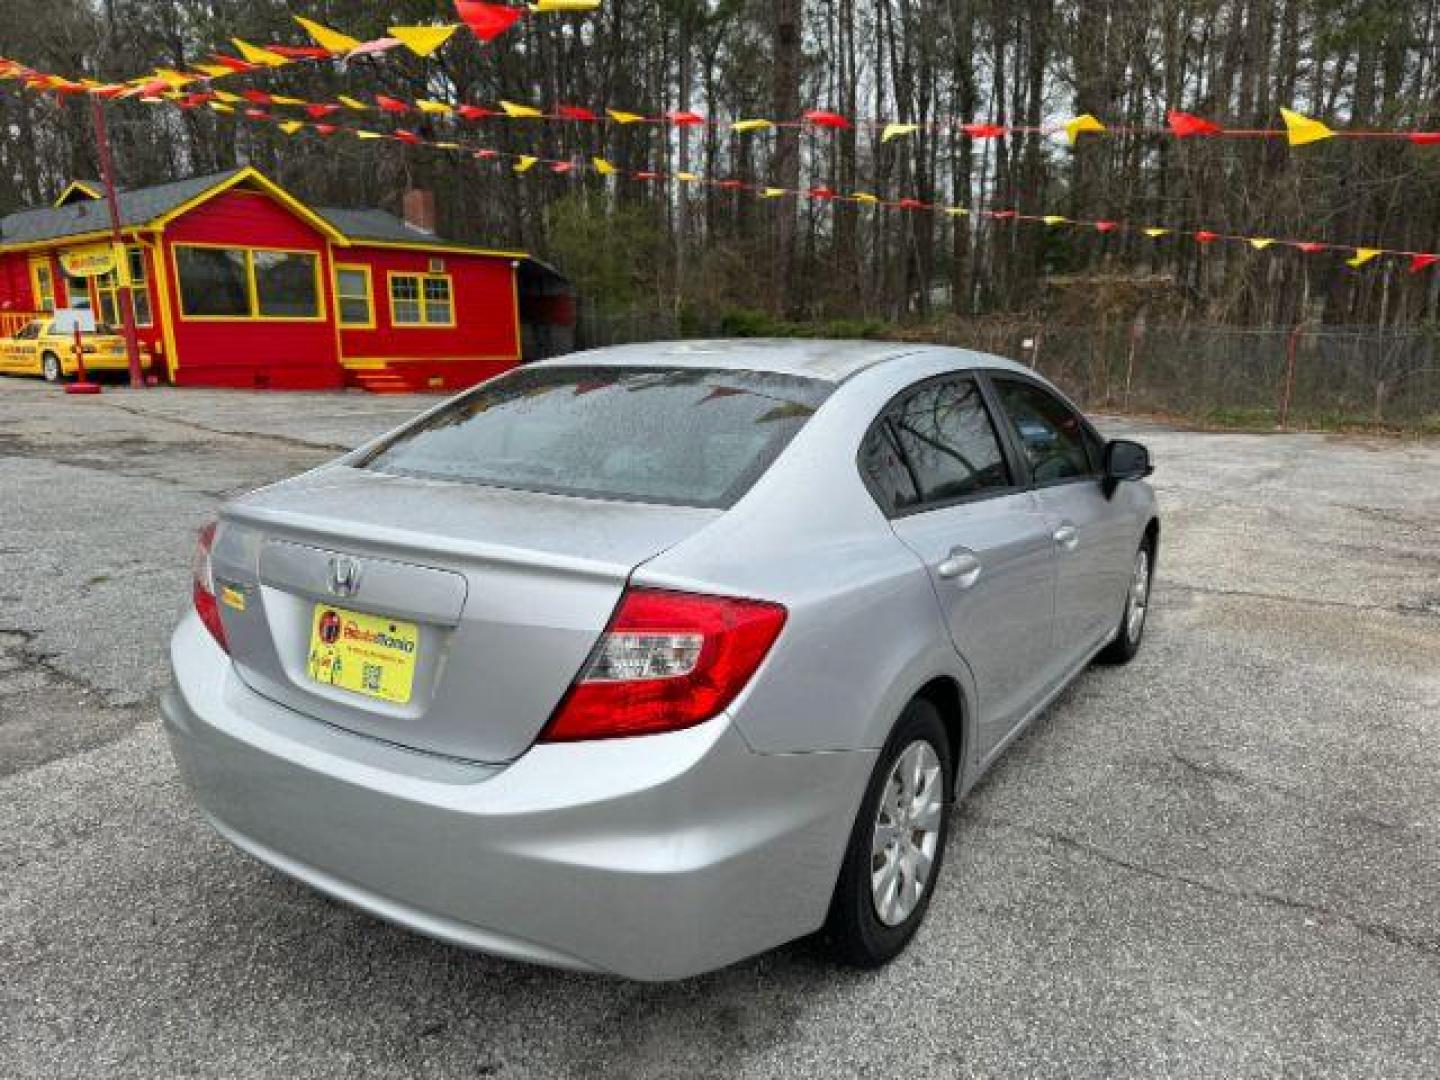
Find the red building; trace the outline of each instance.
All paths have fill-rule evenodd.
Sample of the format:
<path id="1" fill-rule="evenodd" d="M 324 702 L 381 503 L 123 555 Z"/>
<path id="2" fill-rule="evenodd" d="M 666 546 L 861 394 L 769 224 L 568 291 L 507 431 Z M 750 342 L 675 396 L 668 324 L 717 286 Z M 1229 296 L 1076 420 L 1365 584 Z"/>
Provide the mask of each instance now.
<path id="1" fill-rule="evenodd" d="M 244 169 L 119 193 L 126 265 L 96 278 L 66 277 L 61 256 L 110 242 L 108 210 L 97 184 L 73 182 L 52 207 L 18 212 L 0 219 L 0 335 L 39 313 L 70 307 L 91 308 L 99 321 L 118 326 L 120 297 L 131 295 L 142 346 L 155 358 L 154 372 L 176 385 L 309 389 L 359 385 L 376 391 L 462 387 L 523 361 L 567 351 L 573 340 L 574 300 L 561 275 L 522 252 L 496 251 L 447 241 L 435 236 L 433 200 L 426 192 L 407 193 L 404 218 L 377 211 L 309 208 L 254 169 Z"/>

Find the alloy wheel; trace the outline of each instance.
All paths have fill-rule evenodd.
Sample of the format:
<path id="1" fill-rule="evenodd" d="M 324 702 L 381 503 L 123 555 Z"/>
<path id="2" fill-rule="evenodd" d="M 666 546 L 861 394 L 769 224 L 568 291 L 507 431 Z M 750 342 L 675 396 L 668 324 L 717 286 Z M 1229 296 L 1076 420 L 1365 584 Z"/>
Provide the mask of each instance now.
<path id="1" fill-rule="evenodd" d="M 1137 554 L 1127 602 L 1126 633 L 1130 642 L 1138 642 L 1143 629 L 1148 605 L 1148 595 L 1150 584 L 1149 552 L 1147 548 L 1142 547 Z"/>
<path id="2" fill-rule="evenodd" d="M 916 910 L 929 885 L 939 840 L 943 815 L 944 785 L 942 765 L 935 749 L 927 740 L 919 739 L 910 743 L 897 758 L 883 788 L 872 835 L 871 858 L 871 890 L 876 914 L 882 925 L 899 926 Z"/>

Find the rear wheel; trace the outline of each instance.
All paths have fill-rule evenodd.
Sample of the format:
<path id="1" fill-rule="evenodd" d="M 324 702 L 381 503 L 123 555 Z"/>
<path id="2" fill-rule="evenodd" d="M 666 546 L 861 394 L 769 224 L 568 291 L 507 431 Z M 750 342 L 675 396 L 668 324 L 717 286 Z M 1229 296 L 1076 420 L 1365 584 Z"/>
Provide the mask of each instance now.
<path id="1" fill-rule="evenodd" d="M 52 383 L 59 383 L 64 377 L 63 367 L 60 359 L 55 353 L 48 351 L 42 355 L 42 374 L 45 380 Z"/>
<path id="2" fill-rule="evenodd" d="M 903 950 L 922 922 L 942 866 L 949 821 L 949 794 L 953 788 L 951 751 L 939 713 L 932 703 L 918 698 L 906 707 L 889 739 L 869 783 L 856 820 L 831 905 L 826 931 L 834 955 L 843 962 L 866 969 L 881 966 Z"/>
<path id="3" fill-rule="evenodd" d="M 1149 598 L 1153 575 L 1154 544 L 1148 536 L 1138 549 L 1133 565 L 1126 600 L 1116 638 L 1099 654 L 1098 659 L 1103 663 L 1121 664 L 1129 662 L 1138 652 L 1142 640 L 1149 607 Z"/>

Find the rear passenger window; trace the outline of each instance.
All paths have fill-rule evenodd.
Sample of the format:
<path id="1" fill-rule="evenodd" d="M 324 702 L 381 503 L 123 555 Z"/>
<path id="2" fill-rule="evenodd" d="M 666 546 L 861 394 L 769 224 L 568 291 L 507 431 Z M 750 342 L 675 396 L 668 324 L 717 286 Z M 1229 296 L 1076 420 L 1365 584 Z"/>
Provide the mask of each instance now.
<path id="1" fill-rule="evenodd" d="M 996 377 L 994 386 L 1003 408 L 1013 423 L 1029 462 L 1034 483 L 1042 484 L 1093 474 L 1098 468 L 1098 461 L 1093 466 L 1087 452 L 1088 433 L 1079 415 L 1055 395 L 1034 383 Z"/>
<path id="2" fill-rule="evenodd" d="M 893 511 L 951 502 L 986 492 L 1009 488 L 1013 482 L 994 427 L 974 380 L 967 378 L 948 378 L 928 382 L 893 404 L 871 431 L 861 452 L 861 464 L 877 497 Z"/>

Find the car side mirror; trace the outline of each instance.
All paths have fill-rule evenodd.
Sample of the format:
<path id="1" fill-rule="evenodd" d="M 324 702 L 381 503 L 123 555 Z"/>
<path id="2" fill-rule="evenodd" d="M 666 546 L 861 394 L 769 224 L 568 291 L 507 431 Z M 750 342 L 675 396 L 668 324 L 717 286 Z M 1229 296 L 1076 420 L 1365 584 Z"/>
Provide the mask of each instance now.
<path id="1" fill-rule="evenodd" d="M 1129 440 L 1118 439 L 1107 442 L 1103 456 L 1103 485 L 1106 498 L 1110 497 L 1122 481 L 1142 479 L 1152 474 L 1153 469 L 1148 450 L 1143 444 Z"/>

